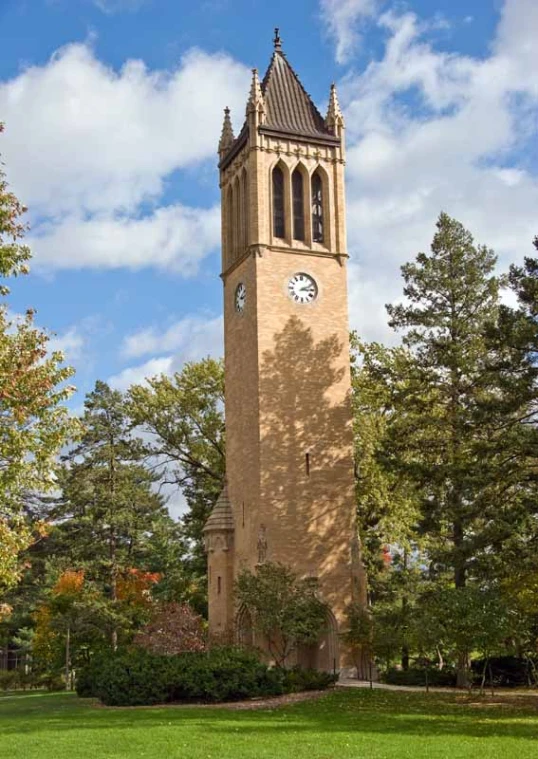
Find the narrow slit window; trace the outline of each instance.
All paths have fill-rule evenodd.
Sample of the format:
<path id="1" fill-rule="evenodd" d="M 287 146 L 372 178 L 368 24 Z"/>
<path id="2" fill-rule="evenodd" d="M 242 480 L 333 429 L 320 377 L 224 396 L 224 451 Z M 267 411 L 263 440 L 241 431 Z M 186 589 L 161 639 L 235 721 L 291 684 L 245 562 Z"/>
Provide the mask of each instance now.
<path id="1" fill-rule="evenodd" d="M 295 240 L 303 241 L 305 238 L 304 211 L 304 195 L 303 176 L 300 170 L 296 169 L 292 176 L 292 188 L 293 210 L 293 236 Z"/>
<path id="2" fill-rule="evenodd" d="M 275 237 L 284 238 L 285 234 L 284 198 L 284 176 L 282 171 L 279 167 L 275 167 L 272 174 L 273 196 L 273 233 Z"/>
<path id="3" fill-rule="evenodd" d="M 323 206 L 323 194 L 322 181 L 318 172 L 313 174 L 311 186 L 312 194 L 312 237 L 314 242 L 323 243 L 324 239 Z"/>
<path id="4" fill-rule="evenodd" d="M 217 593 L 220 594 L 221 594 L 221 576 L 218 576 L 217 581 Z"/>
<path id="5" fill-rule="evenodd" d="M 310 455 L 311 454 L 307 453 L 305 455 L 305 465 L 306 475 L 309 476 L 310 474 Z"/>

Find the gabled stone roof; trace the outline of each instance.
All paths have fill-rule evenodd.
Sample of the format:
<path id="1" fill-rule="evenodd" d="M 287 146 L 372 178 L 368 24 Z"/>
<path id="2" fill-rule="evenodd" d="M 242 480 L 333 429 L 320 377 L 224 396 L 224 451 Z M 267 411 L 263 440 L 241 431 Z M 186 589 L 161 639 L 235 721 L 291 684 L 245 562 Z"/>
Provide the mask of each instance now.
<path id="1" fill-rule="evenodd" d="M 223 489 L 208 519 L 205 524 L 203 531 L 218 531 L 225 532 L 234 530 L 234 522 L 232 509 L 228 494 L 227 484 L 225 484 Z"/>
<path id="2" fill-rule="evenodd" d="M 276 48 L 274 52 L 269 66 L 261 85 L 266 107 L 266 120 L 263 127 L 298 134 L 324 136 L 331 135 L 324 120 L 298 78 L 281 49 Z"/>
<path id="3" fill-rule="evenodd" d="M 276 29 L 275 49 L 266 73 L 260 86 L 257 76 L 257 70 L 253 70 L 253 84 L 247 105 L 247 117 L 238 136 L 229 144 L 229 134 L 231 130 L 227 123 L 230 114 L 226 113 L 223 128 L 223 136 L 219 144 L 220 168 L 224 169 L 245 145 L 249 137 L 249 117 L 250 109 L 256 111 L 260 105 L 260 111 L 263 115 L 258 126 L 259 132 L 284 137 L 289 136 L 323 144 L 336 145 L 340 144 L 340 137 L 335 134 L 333 119 L 330 123 L 322 117 L 282 50 L 281 40 Z"/>

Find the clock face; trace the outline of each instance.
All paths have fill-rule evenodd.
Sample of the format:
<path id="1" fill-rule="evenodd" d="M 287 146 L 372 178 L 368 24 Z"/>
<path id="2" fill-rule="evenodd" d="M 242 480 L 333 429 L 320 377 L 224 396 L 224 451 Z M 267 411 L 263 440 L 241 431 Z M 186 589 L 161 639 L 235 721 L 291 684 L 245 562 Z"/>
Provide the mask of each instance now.
<path id="1" fill-rule="evenodd" d="M 235 295 L 235 308 L 238 313 L 242 313 L 244 311 L 246 299 L 246 287 L 243 283 L 239 283 L 236 288 Z"/>
<path id="2" fill-rule="evenodd" d="M 317 297 L 318 289 L 316 282 L 310 275 L 303 273 L 296 273 L 289 279 L 288 286 L 288 294 L 296 303 L 305 304 L 312 302 Z"/>

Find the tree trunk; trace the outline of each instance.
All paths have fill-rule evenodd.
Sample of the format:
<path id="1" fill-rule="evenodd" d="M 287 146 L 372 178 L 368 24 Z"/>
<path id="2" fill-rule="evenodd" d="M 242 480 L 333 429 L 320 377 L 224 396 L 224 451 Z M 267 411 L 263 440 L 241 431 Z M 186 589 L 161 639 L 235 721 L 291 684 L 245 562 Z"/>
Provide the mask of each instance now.
<path id="1" fill-rule="evenodd" d="M 66 633 L 65 658 L 65 688 L 67 692 L 71 689 L 71 685 L 70 650 L 70 626 L 68 626 Z"/>
<path id="2" fill-rule="evenodd" d="M 409 668 L 409 648 L 406 642 L 403 643 L 401 654 L 401 661 L 402 669 L 406 672 Z M 407 597 L 404 592 L 402 599 L 402 618 L 404 630 L 407 630 L 408 606 L 409 606 Z M 403 554 L 403 568 L 405 573 L 407 574 L 408 562 L 408 553 L 406 548 Z"/>
<path id="3" fill-rule="evenodd" d="M 117 576 L 116 553 L 116 537 L 113 532 L 111 536 L 110 549 L 111 571 L 111 598 L 114 603 L 117 601 Z M 113 627 L 111 638 L 111 642 L 113 650 L 116 651 L 118 646 L 118 631 L 116 626 Z"/>
<path id="4" fill-rule="evenodd" d="M 469 666 L 469 656 L 467 652 L 459 652 L 457 656 L 457 673 L 456 686 L 459 688 L 468 688 L 470 683 L 469 682 L 468 674 Z"/>
<path id="5" fill-rule="evenodd" d="M 465 588 L 466 584 L 466 563 L 460 552 L 461 547 L 463 543 L 463 528 L 460 520 L 455 520 L 453 526 L 453 538 L 455 550 L 454 571 L 454 580 L 455 588 Z M 469 666 L 469 657 L 468 652 L 460 651 L 457 655 L 457 662 L 456 666 L 457 672 L 457 687 L 462 688 L 469 688 L 469 682 L 468 674 Z"/>

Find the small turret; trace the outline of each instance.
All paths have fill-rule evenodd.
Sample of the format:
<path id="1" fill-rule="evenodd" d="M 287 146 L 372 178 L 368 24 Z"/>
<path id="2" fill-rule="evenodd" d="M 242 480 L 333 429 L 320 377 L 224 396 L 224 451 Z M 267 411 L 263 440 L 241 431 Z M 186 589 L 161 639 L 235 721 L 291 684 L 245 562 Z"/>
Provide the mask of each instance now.
<path id="1" fill-rule="evenodd" d="M 328 130 L 337 137 L 341 137 L 344 126 L 344 121 L 342 112 L 339 103 L 335 84 L 333 83 L 331 86 L 329 102 L 327 114 L 325 121 Z"/>
<path id="2" fill-rule="evenodd" d="M 251 144 L 256 144 L 258 137 L 258 127 L 266 122 L 266 115 L 265 100 L 259 78 L 257 69 L 252 69 L 252 77 L 251 86 L 246 108 L 246 116 L 249 127 L 251 139 Z"/>
<path id="3" fill-rule="evenodd" d="M 234 522 L 232 506 L 229 499 L 226 480 L 223 489 L 203 529 L 205 547 L 208 554 L 208 585 L 209 625 L 212 636 L 221 642 L 233 638 L 234 620 L 233 590 L 234 544 Z"/>
<path id="4" fill-rule="evenodd" d="M 252 71 L 252 75 L 251 86 L 246 110 L 247 114 L 254 110 L 260 111 L 260 109 L 264 110 L 264 99 L 258 74 L 258 71 L 255 67 Z"/>
<path id="5" fill-rule="evenodd" d="M 218 147 L 218 153 L 221 160 L 231 147 L 235 139 L 230 116 L 230 110 L 227 106 L 224 110 L 224 118 L 223 125 Z"/>

